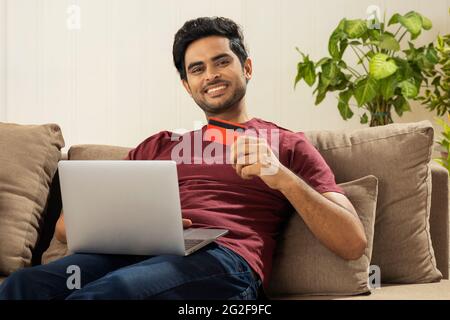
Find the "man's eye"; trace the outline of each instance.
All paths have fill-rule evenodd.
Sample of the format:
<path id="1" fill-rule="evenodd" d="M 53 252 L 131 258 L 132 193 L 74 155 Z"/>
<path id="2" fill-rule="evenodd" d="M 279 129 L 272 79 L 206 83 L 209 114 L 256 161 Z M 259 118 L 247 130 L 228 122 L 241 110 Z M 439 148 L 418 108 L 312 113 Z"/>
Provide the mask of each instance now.
<path id="1" fill-rule="evenodd" d="M 228 64 L 229 61 L 225 59 L 226 60 L 223 60 L 219 61 L 219 65 L 224 65 Z"/>
<path id="2" fill-rule="evenodd" d="M 191 68 L 191 73 L 199 73 L 201 70 L 201 68 L 193 68 L 192 70 Z"/>

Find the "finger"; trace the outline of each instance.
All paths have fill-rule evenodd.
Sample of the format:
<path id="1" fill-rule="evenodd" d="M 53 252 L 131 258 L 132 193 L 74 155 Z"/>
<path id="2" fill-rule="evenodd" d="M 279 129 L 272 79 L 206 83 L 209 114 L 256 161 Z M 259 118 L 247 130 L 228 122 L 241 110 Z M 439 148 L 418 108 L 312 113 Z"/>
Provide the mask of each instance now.
<path id="1" fill-rule="evenodd" d="M 253 154 L 264 155 L 269 154 L 267 145 L 258 143 L 248 143 L 237 147 L 237 152 L 233 155 L 235 163 L 238 157 L 245 155 Z"/>
<path id="2" fill-rule="evenodd" d="M 241 173 L 240 176 L 244 179 L 250 179 L 256 176 L 259 176 L 261 170 L 261 166 L 259 163 L 255 163 L 255 164 L 245 166 L 241 169 Z"/>
<path id="3" fill-rule="evenodd" d="M 236 164 L 239 165 L 248 165 L 253 164 L 259 161 L 260 161 L 261 156 L 258 155 L 258 153 L 248 153 L 250 154 L 241 155 L 237 157 Z"/>
<path id="4" fill-rule="evenodd" d="M 269 153 L 267 144 L 265 139 L 248 136 L 239 136 L 234 143 L 230 146 L 230 155 L 229 159 L 231 164 L 235 164 L 237 162 L 237 158 L 241 155 L 249 154 L 254 153 Z"/>
<path id="5" fill-rule="evenodd" d="M 241 168 L 242 170 L 243 165 L 237 164 L 235 164 L 234 167 L 237 175 L 240 176 Z"/>
<path id="6" fill-rule="evenodd" d="M 234 164 L 241 164 L 245 165 L 252 164 L 256 162 L 262 162 L 271 157 L 271 153 L 267 146 L 265 145 L 252 145 L 247 149 L 245 153 L 240 153 L 235 156 Z"/>

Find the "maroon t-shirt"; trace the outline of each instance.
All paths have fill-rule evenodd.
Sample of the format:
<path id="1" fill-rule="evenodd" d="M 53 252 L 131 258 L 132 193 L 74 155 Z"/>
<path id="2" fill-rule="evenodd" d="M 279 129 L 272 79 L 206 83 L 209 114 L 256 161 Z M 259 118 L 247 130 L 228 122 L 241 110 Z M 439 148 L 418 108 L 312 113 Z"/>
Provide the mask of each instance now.
<path id="1" fill-rule="evenodd" d="M 180 135 L 167 131 L 160 132 L 148 138 L 128 154 L 128 160 L 177 160 L 177 167 L 182 213 L 183 217 L 193 220 L 192 228 L 221 228 L 230 230 L 225 236 L 218 238 L 216 242 L 232 250 L 243 257 L 260 277 L 265 287 L 267 286 L 272 267 L 272 258 L 276 242 L 276 238 L 282 223 L 295 210 L 282 193 L 269 187 L 258 177 L 248 180 L 241 179 L 226 159 L 228 146 L 202 139 L 207 128 L 206 125 L 200 129 Z M 344 193 L 342 189 L 336 185 L 334 175 L 321 155 L 302 133 L 295 133 L 272 123 L 256 118 L 243 123 L 247 129 L 263 136 L 273 148 L 278 140 L 278 155 L 281 163 L 299 176 L 319 193 L 330 192 Z M 218 148 L 222 148 L 223 152 L 218 152 Z"/>

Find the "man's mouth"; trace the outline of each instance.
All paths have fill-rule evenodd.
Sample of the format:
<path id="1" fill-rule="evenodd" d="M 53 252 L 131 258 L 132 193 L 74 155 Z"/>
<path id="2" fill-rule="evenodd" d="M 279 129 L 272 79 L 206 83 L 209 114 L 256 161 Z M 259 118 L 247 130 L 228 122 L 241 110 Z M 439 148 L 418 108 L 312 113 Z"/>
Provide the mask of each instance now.
<path id="1" fill-rule="evenodd" d="M 219 85 L 212 86 L 205 91 L 206 94 L 211 97 L 215 97 L 224 94 L 228 86 L 227 84 L 217 84 Z"/>

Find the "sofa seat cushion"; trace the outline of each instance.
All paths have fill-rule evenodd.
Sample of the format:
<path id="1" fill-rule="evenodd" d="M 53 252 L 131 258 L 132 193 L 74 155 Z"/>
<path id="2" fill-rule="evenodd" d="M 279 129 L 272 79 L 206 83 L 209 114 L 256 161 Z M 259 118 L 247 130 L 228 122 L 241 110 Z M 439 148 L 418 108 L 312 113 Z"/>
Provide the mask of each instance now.
<path id="1" fill-rule="evenodd" d="M 372 290 L 372 294 L 368 295 L 344 296 L 334 296 L 330 295 L 324 296 L 311 296 L 291 295 L 279 296 L 273 299 L 288 300 L 450 300 L 450 280 L 441 280 L 440 282 L 421 284 L 382 284 L 381 288 Z"/>

